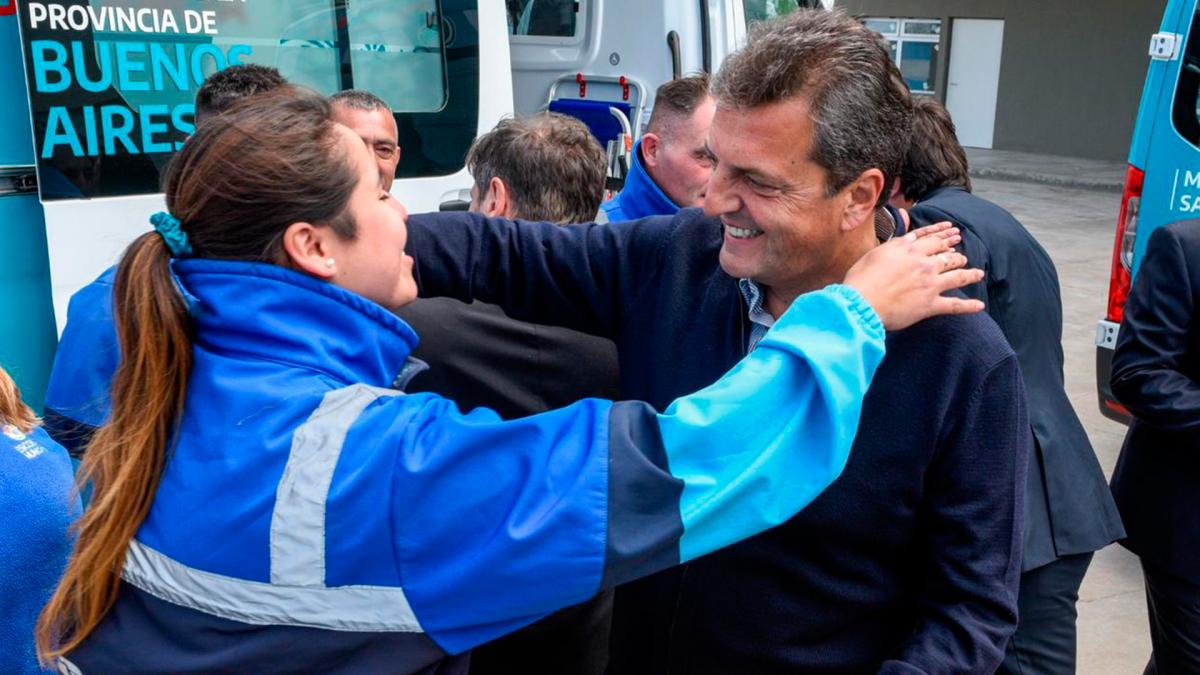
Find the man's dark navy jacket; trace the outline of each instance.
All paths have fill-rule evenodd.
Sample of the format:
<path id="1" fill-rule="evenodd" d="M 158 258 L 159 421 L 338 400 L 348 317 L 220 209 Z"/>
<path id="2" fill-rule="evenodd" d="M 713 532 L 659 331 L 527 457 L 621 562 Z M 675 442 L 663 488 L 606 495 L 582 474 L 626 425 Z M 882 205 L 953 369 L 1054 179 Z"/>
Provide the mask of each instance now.
<path id="1" fill-rule="evenodd" d="M 1030 505 L 1024 567 L 1028 571 L 1064 556 L 1095 551 L 1124 536 L 1122 525 L 1102 471 L 1086 433 L 1074 411 L 1064 387 L 1062 339 L 1062 304 L 1057 272 L 1050 257 L 1032 235 L 1006 210 L 959 187 L 943 187 L 929 193 L 909 212 L 916 226 L 948 220 L 961 227 L 963 239 L 962 249 L 970 266 L 985 270 L 985 280 L 963 289 L 967 296 L 985 301 L 988 314 L 995 320 L 1018 356 L 1029 401 L 1030 415 L 1037 445 L 1031 472 L 1030 496 L 1045 498 Z"/>
<path id="2" fill-rule="evenodd" d="M 1032 443 L 1017 359 L 990 318 L 978 315 L 936 318 L 888 336 L 888 352 L 868 392 L 858 434 L 844 475 L 797 517 L 777 529 L 686 566 L 620 589 L 611 673 L 723 673 L 994 672 L 1016 622 L 1016 588 L 1020 569 L 1025 470 Z M 735 280 L 720 270 L 721 225 L 690 208 L 675 216 L 601 226 L 554 226 L 449 214 L 411 216 L 409 252 L 415 256 L 421 292 L 497 303 L 513 316 L 610 337 L 619 349 L 622 397 L 645 400 L 660 410 L 678 396 L 710 385 L 744 355 L 749 331 L 748 314 Z"/>
<path id="3" fill-rule="evenodd" d="M 1123 543 L 1154 567 L 1200 585 L 1200 565 L 1196 564 L 1200 541 L 1200 433 L 1200 221 L 1194 220 L 1165 226 L 1153 233 L 1126 303 L 1113 360 L 1112 387 L 1117 398 L 1134 415 L 1113 476 L 1112 486 L 1130 537 Z"/>

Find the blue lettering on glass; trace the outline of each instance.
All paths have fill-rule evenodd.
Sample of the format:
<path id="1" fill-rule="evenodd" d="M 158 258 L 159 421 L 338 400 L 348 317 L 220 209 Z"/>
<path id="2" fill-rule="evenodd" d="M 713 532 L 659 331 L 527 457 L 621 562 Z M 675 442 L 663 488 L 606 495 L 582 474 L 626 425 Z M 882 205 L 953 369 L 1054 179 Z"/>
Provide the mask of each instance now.
<path id="1" fill-rule="evenodd" d="M 144 59 L 147 49 L 146 43 L 138 42 L 116 42 L 115 46 L 119 88 L 124 91 L 139 92 L 150 91 L 150 84 L 145 80 L 146 64 Z M 143 75 L 136 79 L 132 78 L 135 73 L 139 73 Z"/>
<path id="2" fill-rule="evenodd" d="M 84 45 L 78 41 L 72 41 L 71 46 L 72 56 L 74 60 L 76 81 L 85 91 L 96 93 L 103 92 L 112 86 L 112 69 L 111 56 L 108 50 L 97 44 L 98 48 L 94 50 L 97 59 L 98 69 L 100 73 L 99 79 L 93 81 L 89 80 L 85 60 Z"/>
<path id="3" fill-rule="evenodd" d="M 206 78 L 203 67 L 204 56 L 207 55 L 211 57 L 215 65 L 214 72 L 224 69 L 227 65 L 224 53 L 218 48 L 210 44 L 204 44 L 199 46 L 193 51 L 191 59 L 192 76 L 195 82 L 202 83 Z"/>
<path id="4" fill-rule="evenodd" d="M 52 157 L 56 146 L 64 143 L 69 145 L 75 156 L 83 156 L 83 150 L 80 144 L 73 124 L 65 107 L 57 106 L 50 108 L 47 123 L 47 129 L 43 142 L 43 146 L 41 155 L 42 159 L 48 159 Z"/>
<path id="5" fill-rule="evenodd" d="M 103 138 L 104 152 L 109 155 L 116 154 L 115 141 L 120 141 L 129 154 L 139 154 L 139 150 L 133 142 L 130 136 L 134 125 L 133 113 L 127 108 L 119 106 L 106 106 L 101 109 L 101 123 Z M 115 123 L 114 117 L 121 117 L 120 124 Z"/>
<path id="6" fill-rule="evenodd" d="M 173 44 L 174 54 L 173 61 L 167 54 L 165 45 L 156 42 L 149 45 L 149 49 L 153 86 L 156 91 L 165 91 L 164 73 L 169 76 L 174 87 L 179 91 L 188 91 L 190 87 L 188 75 L 188 64 L 184 45 L 180 43 Z"/>
<path id="7" fill-rule="evenodd" d="M 34 88 L 38 94 L 79 93 L 79 88 L 89 93 L 190 91 L 203 83 L 206 73 L 244 62 L 254 52 L 249 45 L 230 45 L 227 50 L 212 44 L 130 41 L 98 41 L 87 44 L 71 40 L 69 45 L 49 40 L 30 42 Z M 41 157 L 49 160 L 58 152 L 69 150 L 75 157 L 119 154 L 166 153 L 182 148 L 182 142 L 171 138 L 194 133 L 194 104 L 171 104 L 171 95 L 166 103 L 147 104 L 133 109 L 127 104 L 47 106 L 45 132 L 41 139 Z"/>
<path id="8" fill-rule="evenodd" d="M 187 135 L 194 133 L 195 129 L 194 122 L 195 108 L 194 104 L 183 104 L 175 107 L 172 111 L 172 122 L 175 128 Z M 175 143 L 175 150 L 180 150 L 184 144 L 180 141 Z M 190 119 L 184 119 L 184 115 L 190 116 Z"/>
<path id="9" fill-rule="evenodd" d="M 84 106 L 83 110 L 84 116 L 85 137 L 87 144 L 87 156 L 94 156 L 98 154 L 97 139 L 98 137 L 96 125 L 95 111 L 92 106 Z"/>
<path id="10" fill-rule="evenodd" d="M 241 65 L 245 62 L 241 58 L 250 56 L 253 53 L 251 47 L 244 45 L 233 45 L 227 52 L 227 57 L 228 65 Z"/>
<path id="11" fill-rule="evenodd" d="M 170 152 L 173 148 L 172 143 L 155 141 L 153 135 L 169 131 L 168 123 L 152 121 L 154 116 L 169 117 L 169 106 L 160 104 L 154 105 L 144 105 L 139 108 L 139 113 L 141 124 L 141 130 L 142 152 L 149 153 Z"/>
<path id="12" fill-rule="evenodd" d="M 35 81 L 35 88 L 38 92 L 57 93 L 65 91 L 69 88 L 71 81 L 70 73 L 66 67 L 67 51 L 60 43 L 47 40 L 35 40 L 30 43 Z M 57 80 L 54 84 L 48 81 L 47 74 L 53 72 L 57 75 Z M 47 58 L 47 52 L 53 53 L 53 58 Z"/>

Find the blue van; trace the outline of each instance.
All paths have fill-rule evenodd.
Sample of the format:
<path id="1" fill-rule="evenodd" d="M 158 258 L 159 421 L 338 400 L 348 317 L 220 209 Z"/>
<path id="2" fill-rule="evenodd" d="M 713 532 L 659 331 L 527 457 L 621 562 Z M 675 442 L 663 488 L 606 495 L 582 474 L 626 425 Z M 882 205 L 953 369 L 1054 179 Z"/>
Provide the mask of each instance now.
<path id="1" fill-rule="evenodd" d="M 1130 149 L 1126 179 L 1117 223 L 1111 267 L 1107 313 L 1097 328 L 1097 387 L 1101 412 L 1108 418 L 1127 423 L 1130 417 L 1128 412 L 1114 397 L 1109 384 L 1113 351 L 1132 279 L 1137 273 L 1151 235 L 1158 228 L 1179 221 L 1200 219 L 1200 28 L 1197 0 L 1168 0 L 1159 32 L 1151 38 L 1149 67 Z"/>

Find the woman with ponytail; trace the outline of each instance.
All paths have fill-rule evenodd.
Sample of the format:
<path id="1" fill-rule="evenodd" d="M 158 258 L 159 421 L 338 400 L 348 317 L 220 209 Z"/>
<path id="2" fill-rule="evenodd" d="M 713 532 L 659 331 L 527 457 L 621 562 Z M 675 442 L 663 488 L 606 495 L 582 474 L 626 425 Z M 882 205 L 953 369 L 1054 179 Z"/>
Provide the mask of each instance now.
<path id="1" fill-rule="evenodd" d="M 362 140 L 332 120 L 326 100 L 306 90 L 287 89 L 249 99 L 224 115 L 207 118 L 172 161 L 164 185 L 169 212 L 153 217 L 154 229 L 132 243 L 118 266 L 114 289 L 115 325 L 121 348 L 109 418 L 87 448 L 81 474 L 95 489 L 64 578 L 40 617 L 37 636 L 41 657 L 72 673 L 464 673 L 471 648 L 615 585 L 713 551 L 789 519 L 838 476 L 853 438 L 864 393 L 884 350 L 883 319 L 909 323 L 931 313 L 941 282 L 938 273 L 963 262 L 945 251 L 953 239 L 927 237 L 882 246 L 842 284 L 802 296 L 743 362 L 712 386 L 678 400 L 661 415 L 643 403 L 589 400 L 541 415 L 505 422 L 486 408 L 465 412 L 435 394 L 402 394 L 405 382 L 422 367 L 408 357 L 418 338 L 390 311 L 416 298 L 403 207 L 387 193 Z"/>
<path id="2" fill-rule="evenodd" d="M 56 443 L 40 428 L 38 418 L 22 400 L 15 383 L 4 369 L 0 367 L 0 673 L 19 675 L 42 672 L 35 652 L 34 631 L 36 615 L 49 598 L 65 567 L 70 545 L 68 525 L 80 512 L 79 498 L 73 491 L 71 462 L 64 448 Z"/>

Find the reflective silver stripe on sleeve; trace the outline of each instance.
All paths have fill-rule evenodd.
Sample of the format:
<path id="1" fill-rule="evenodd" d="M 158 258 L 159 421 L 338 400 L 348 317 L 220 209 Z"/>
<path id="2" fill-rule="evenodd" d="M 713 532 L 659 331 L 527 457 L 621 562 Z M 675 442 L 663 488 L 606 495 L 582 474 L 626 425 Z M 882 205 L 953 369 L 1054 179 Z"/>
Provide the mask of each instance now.
<path id="1" fill-rule="evenodd" d="M 423 632 L 401 588 L 380 586 L 302 587 L 250 581 L 215 574 L 188 567 L 134 540 L 130 545 L 122 571 L 124 581 L 165 601 L 225 619 L 256 625 L 285 625 L 360 632 Z"/>
<path id="2" fill-rule="evenodd" d="M 290 454 L 278 487 L 270 529 L 270 571 L 272 584 L 302 587 L 323 587 L 325 582 L 325 526 L 326 504 L 334 472 L 348 431 L 366 407 L 380 397 L 399 395 L 403 392 L 359 384 L 329 392 L 309 418 L 294 432 Z"/>

